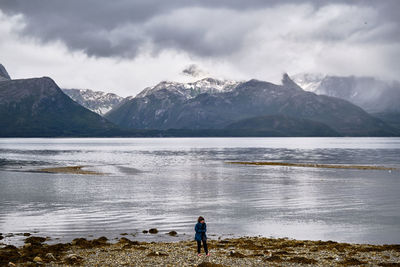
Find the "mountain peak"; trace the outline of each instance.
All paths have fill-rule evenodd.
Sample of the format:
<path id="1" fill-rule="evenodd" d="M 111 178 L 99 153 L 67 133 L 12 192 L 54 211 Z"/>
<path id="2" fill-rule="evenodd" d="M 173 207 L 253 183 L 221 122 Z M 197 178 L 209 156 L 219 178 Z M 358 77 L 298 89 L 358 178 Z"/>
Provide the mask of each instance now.
<path id="1" fill-rule="evenodd" d="M 173 92 L 182 96 L 188 99 L 195 97 L 200 94 L 204 93 L 208 93 L 212 94 L 216 93 L 229 91 L 236 87 L 240 82 L 232 80 L 221 80 L 209 77 L 198 80 L 194 82 L 185 83 L 168 81 L 163 81 L 152 87 L 148 87 L 138 94 L 137 97 L 145 97 L 150 95 L 154 95 L 163 90 L 167 92 Z"/>
<path id="2" fill-rule="evenodd" d="M 299 90 L 303 90 L 302 88 L 291 79 L 287 73 L 284 73 L 282 79 L 282 85 L 291 89 Z"/>
<path id="3" fill-rule="evenodd" d="M 8 73 L 5 68 L 1 63 L 0 65 L 0 81 L 5 80 L 11 80 L 11 79 Z"/>
<path id="4" fill-rule="evenodd" d="M 103 115 L 112 109 L 116 105 L 120 103 L 124 99 L 116 94 L 111 93 L 107 93 L 100 91 L 96 91 L 89 89 L 62 89 L 63 92 L 76 102 L 90 110 L 95 112 L 101 115 Z"/>

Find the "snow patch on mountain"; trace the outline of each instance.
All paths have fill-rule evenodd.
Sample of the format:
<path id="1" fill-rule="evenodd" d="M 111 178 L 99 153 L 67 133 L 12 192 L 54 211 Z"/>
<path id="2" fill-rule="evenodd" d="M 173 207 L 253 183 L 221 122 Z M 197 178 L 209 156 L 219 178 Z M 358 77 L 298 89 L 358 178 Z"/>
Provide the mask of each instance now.
<path id="1" fill-rule="evenodd" d="M 100 91 L 95 91 L 88 89 L 62 89 L 64 93 L 68 95 L 72 99 L 76 102 L 80 104 L 88 109 L 101 115 L 103 115 L 112 109 L 116 105 L 120 103 L 124 98 L 112 93 L 107 93 Z"/>
<path id="2" fill-rule="evenodd" d="M 237 87 L 241 82 L 236 81 L 232 80 L 222 80 L 210 78 L 206 78 L 190 83 L 184 83 L 165 81 L 161 82 L 155 86 L 146 88 L 135 97 L 138 98 L 146 97 L 152 95 L 159 96 L 161 97 L 162 95 L 156 93 L 162 91 L 166 91 L 180 95 L 188 99 L 193 98 L 199 95 L 204 93 L 213 94 L 217 93 L 230 91 Z"/>
<path id="3" fill-rule="evenodd" d="M 319 87 L 326 76 L 326 75 L 318 73 L 302 73 L 291 76 L 292 80 L 297 84 L 304 90 L 317 93 Z"/>

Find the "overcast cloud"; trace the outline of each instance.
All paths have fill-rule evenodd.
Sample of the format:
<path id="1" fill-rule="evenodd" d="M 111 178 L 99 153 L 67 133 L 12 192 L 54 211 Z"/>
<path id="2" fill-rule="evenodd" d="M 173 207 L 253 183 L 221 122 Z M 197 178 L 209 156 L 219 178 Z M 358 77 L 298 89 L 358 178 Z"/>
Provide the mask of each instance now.
<path id="1" fill-rule="evenodd" d="M 135 94 L 145 87 L 163 80 L 187 81 L 196 78 L 182 71 L 190 66 L 216 77 L 241 80 L 255 78 L 277 82 L 282 73 L 317 72 L 341 75 L 366 75 L 399 80 L 400 70 L 400 1 L 393 0 L 379 1 L 329 1 L 270 1 L 208 0 L 204 1 L 186 0 L 107 1 L 103 0 L 52 0 L 30 1 L 0 0 L 0 63 L 4 64 L 11 76 L 17 78 L 40 76 L 51 76 L 61 87 L 88 88 L 110 91 L 126 96 Z"/>

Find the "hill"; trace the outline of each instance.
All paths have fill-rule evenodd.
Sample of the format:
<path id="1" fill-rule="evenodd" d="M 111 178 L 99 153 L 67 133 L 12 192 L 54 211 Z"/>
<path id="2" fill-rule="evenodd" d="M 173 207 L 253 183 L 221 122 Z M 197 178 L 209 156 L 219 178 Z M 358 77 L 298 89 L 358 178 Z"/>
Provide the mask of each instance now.
<path id="1" fill-rule="evenodd" d="M 66 95 L 61 90 L 52 79 L 45 77 L 38 78 L 0 81 L 0 123 L 2 126 L 0 130 L 0 136 L 19 136 L 23 137 L 42 136 L 88 136 L 107 135 L 118 129 L 111 123 L 97 114 L 88 110 L 72 100 Z"/>

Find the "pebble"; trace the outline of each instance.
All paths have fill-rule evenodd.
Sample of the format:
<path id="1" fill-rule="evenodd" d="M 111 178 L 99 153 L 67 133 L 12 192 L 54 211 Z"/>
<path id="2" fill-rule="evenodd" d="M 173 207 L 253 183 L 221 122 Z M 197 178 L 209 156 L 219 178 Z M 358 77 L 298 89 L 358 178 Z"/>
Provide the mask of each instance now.
<path id="1" fill-rule="evenodd" d="M 45 257 L 50 260 L 56 261 L 57 260 L 52 253 L 47 253 Z"/>
<path id="2" fill-rule="evenodd" d="M 32 260 L 37 263 L 41 263 L 44 261 L 38 256 L 37 256 Z"/>

